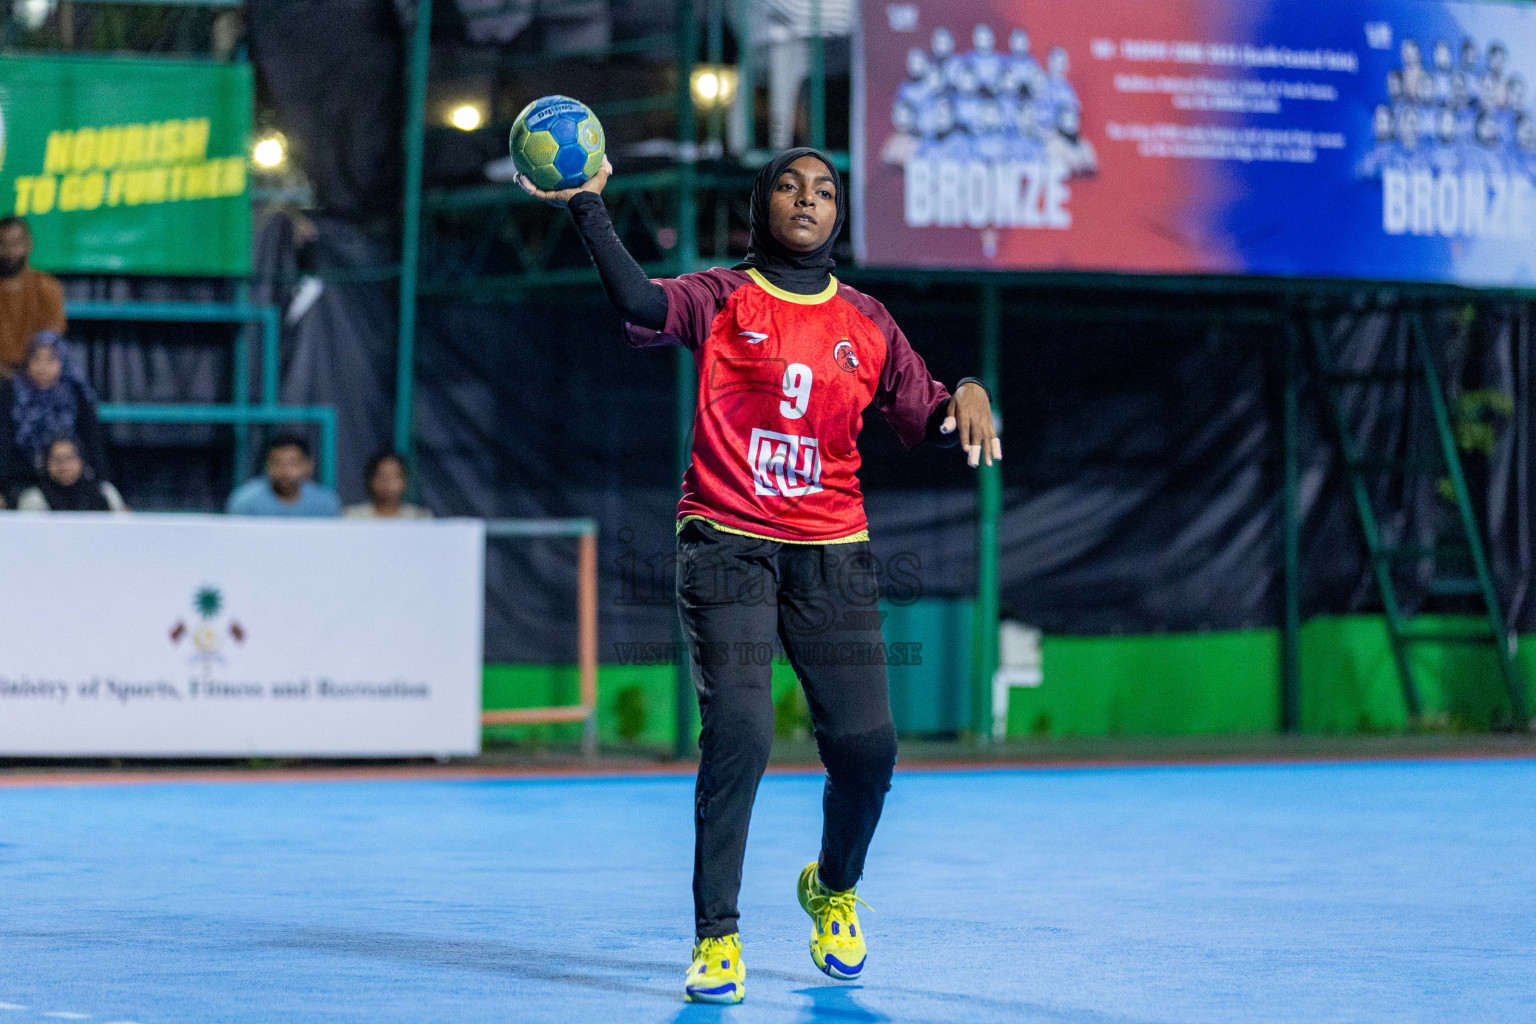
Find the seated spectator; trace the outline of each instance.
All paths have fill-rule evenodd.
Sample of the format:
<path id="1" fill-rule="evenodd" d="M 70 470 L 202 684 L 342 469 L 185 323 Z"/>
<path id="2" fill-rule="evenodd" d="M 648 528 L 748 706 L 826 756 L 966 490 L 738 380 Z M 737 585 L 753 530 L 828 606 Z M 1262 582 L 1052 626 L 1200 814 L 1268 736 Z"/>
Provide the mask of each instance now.
<path id="1" fill-rule="evenodd" d="M 17 216 L 0 217 L 0 378 L 11 377 L 25 360 L 31 340 L 40 331 L 49 331 L 61 336 L 66 329 L 62 286 L 56 278 L 28 266 L 32 248 L 32 240 L 27 223 Z"/>
<path id="2" fill-rule="evenodd" d="M 339 499 L 334 492 L 313 482 L 314 464 L 307 439 L 297 434 L 281 433 L 268 440 L 264 450 L 265 475 L 251 480 L 237 489 L 228 500 L 226 511 L 234 515 L 316 517 L 337 517 L 341 511 Z"/>
<path id="3" fill-rule="evenodd" d="M 44 330 L 33 337 L 20 373 L 8 380 L 0 380 L 0 508 L 4 498 L 39 480 L 36 469 L 42 464 L 47 444 L 57 438 L 73 438 L 86 467 L 89 479 L 107 480 L 102 430 L 95 410 L 96 398 L 79 365 L 63 347 L 59 335 Z"/>
<path id="4" fill-rule="evenodd" d="M 47 445 L 38 483 L 23 490 L 17 500 L 17 510 L 25 512 L 127 512 L 128 508 L 116 488 L 108 481 L 95 479 L 74 440 L 70 438 L 56 438 Z"/>
<path id="5" fill-rule="evenodd" d="M 403 501 L 408 485 L 408 472 L 402 458 L 392 450 L 375 454 L 368 462 L 365 477 L 369 501 L 345 508 L 343 515 L 348 518 L 369 519 L 432 519 L 431 510 Z"/>

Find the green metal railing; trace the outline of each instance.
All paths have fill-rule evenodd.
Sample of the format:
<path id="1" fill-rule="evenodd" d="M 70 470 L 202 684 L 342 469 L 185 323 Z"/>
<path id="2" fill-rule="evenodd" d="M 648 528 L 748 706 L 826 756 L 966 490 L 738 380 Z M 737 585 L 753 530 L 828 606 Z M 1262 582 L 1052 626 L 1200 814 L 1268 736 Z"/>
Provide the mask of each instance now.
<path id="1" fill-rule="evenodd" d="M 250 342 L 246 330 L 237 330 L 233 337 L 232 380 L 233 400 L 227 404 L 139 403 L 102 405 L 101 418 L 104 422 L 186 424 L 208 423 L 235 426 L 234 441 L 235 485 L 246 469 L 250 447 L 245 427 L 288 422 L 316 422 L 321 426 L 322 475 L 328 486 L 334 487 L 336 478 L 336 421 L 334 408 L 324 407 L 324 416 L 316 411 L 322 407 L 284 406 L 278 403 L 281 329 L 280 312 L 274 307 L 251 304 L 243 299 L 232 303 L 82 301 L 67 303 L 66 316 L 70 321 L 192 323 L 244 325 L 258 324 L 261 332 L 259 404 L 252 403 Z"/>
<path id="2" fill-rule="evenodd" d="M 399 290 L 396 401 L 394 429 L 394 448 L 410 465 L 414 465 L 412 419 L 415 377 L 415 340 L 420 248 L 422 187 L 425 136 L 425 106 L 429 72 L 432 0 L 418 0 L 407 69 L 406 115 L 403 139 L 406 159 L 403 196 L 402 251 Z"/>
<path id="3" fill-rule="evenodd" d="M 972 733 L 977 744 L 986 744 L 992 736 L 992 681 L 999 664 L 998 629 L 1000 605 L 999 526 L 1002 508 L 1001 465 L 982 462 L 977 469 L 977 598 L 972 620 Z M 995 285 L 982 285 L 980 300 L 980 366 L 978 375 L 997 404 L 999 389 L 999 364 L 1002 324 L 1002 305 L 1000 291 Z M 996 420 L 1001 405 L 994 405 L 994 416 Z"/>
<path id="4" fill-rule="evenodd" d="M 332 406 L 243 406 L 212 404 L 125 404 L 104 403 L 98 407 L 98 416 L 103 423 L 166 424 L 226 424 L 234 426 L 265 425 L 300 422 L 318 424 L 320 431 L 320 481 L 333 491 L 337 484 L 337 413 Z"/>
<path id="5" fill-rule="evenodd" d="M 260 324 L 261 330 L 261 376 L 262 404 L 277 405 L 280 346 L 280 315 L 275 307 L 236 303 L 150 302 L 119 302 L 86 301 L 68 303 L 66 313 L 70 321 L 129 322 Z M 250 389 L 250 356 L 249 341 L 244 331 L 239 331 L 234 340 L 234 400 L 236 405 L 248 404 Z"/>

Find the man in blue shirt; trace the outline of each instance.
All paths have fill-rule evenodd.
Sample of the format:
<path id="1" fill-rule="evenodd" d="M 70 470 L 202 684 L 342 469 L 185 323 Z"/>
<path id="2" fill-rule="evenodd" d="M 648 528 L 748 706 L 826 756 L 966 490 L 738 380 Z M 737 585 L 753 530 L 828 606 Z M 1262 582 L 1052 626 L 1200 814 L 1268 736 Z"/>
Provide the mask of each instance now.
<path id="1" fill-rule="evenodd" d="M 228 500 L 226 511 L 234 515 L 315 517 L 335 517 L 341 514 L 340 502 L 336 494 L 312 481 L 314 466 L 307 440 L 298 434 L 280 433 L 269 439 L 264 450 L 265 476 L 253 479 L 237 489 Z"/>

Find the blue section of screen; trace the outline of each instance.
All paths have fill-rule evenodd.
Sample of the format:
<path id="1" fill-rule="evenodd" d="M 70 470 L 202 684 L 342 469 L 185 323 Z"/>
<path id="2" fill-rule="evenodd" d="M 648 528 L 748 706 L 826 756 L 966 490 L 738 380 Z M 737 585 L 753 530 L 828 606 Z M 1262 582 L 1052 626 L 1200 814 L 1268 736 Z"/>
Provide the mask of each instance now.
<path id="1" fill-rule="evenodd" d="M 1232 194 L 1222 208 L 1220 234 L 1229 239 L 1248 273 L 1530 287 L 1536 284 L 1532 252 L 1536 244 L 1536 127 L 1529 123 L 1531 65 L 1536 56 L 1536 16 L 1508 5 L 1346 2 L 1308 6 L 1304 18 L 1293 3 L 1273 3 L 1250 31 L 1255 44 L 1307 50 L 1354 51 L 1359 59 L 1357 72 L 1268 72 L 1266 79 L 1304 81 L 1337 89 L 1337 98 L 1284 100 L 1280 112 L 1233 115 L 1235 125 L 1344 137 L 1342 149 L 1319 145 L 1308 162 L 1252 161 L 1228 175 Z"/>

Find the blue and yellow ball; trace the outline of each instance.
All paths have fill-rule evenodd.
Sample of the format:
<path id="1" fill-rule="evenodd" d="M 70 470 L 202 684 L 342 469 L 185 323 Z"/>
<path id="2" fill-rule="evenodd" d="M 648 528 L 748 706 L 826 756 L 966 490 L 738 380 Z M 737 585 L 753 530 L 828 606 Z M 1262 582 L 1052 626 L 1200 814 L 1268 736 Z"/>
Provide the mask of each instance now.
<path id="1" fill-rule="evenodd" d="M 597 118 L 585 104 L 562 95 L 551 95 L 534 100 L 524 108 L 515 121 L 510 135 L 510 150 L 516 169 L 542 190 L 555 191 L 577 187 L 596 174 L 602 165 L 605 148 L 604 132 Z"/>

